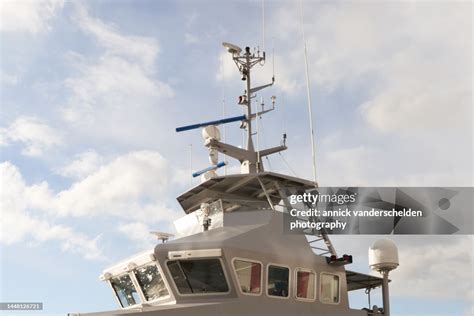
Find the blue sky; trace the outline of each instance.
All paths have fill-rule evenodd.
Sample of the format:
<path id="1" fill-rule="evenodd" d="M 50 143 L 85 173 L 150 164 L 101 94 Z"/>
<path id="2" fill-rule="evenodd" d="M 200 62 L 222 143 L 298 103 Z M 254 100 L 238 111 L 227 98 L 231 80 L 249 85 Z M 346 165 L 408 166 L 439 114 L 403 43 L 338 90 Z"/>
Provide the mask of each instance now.
<path id="1" fill-rule="evenodd" d="M 207 155 L 198 132 L 174 133 L 177 126 L 220 118 L 224 107 L 228 117 L 242 113 L 235 101 L 244 88 L 235 67 L 221 45 L 222 41 L 262 48 L 262 1 L 82 1 L 4 1 L 0 3 L 1 95 L 0 137 L 1 162 L 1 301 L 44 301 L 44 315 L 112 309 L 116 307 L 109 288 L 98 280 L 99 273 L 111 263 L 154 245 L 149 230 L 172 231 L 171 222 L 182 214 L 174 198 L 191 185 L 191 156 L 194 169 L 208 166 Z M 321 185 L 473 186 L 472 80 L 472 2 L 303 2 L 304 16 L 316 132 L 318 180 Z M 278 110 L 263 118 L 260 142 L 265 148 L 279 143 L 282 133 L 287 133 L 290 150 L 283 155 L 293 168 L 292 172 L 277 154 L 265 168 L 308 178 L 311 173 L 300 7 L 289 1 L 265 2 L 265 46 L 268 58 L 266 67 L 255 70 L 254 84 L 268 83 L 272 75 L 271 51 L 274 47 L 276 85 L 261 95 L 269 102 L 269 97 L 276 94 Z M 472 315 L 473 292 L 472 236 L 397 236 L 402 264 L 392 275 L 392 315 Z M 353 268 L 368 272 L 365 252 L 375 237 L 335 238 L 335 246 L 360 258 Z M 243 139 L 236 124 L 227 126 L 227 141 L 240 145 Z M 230 160 L 229 173 L 238 171 L 237 163 Z M 362 306 L 364 299 L 354 296 L 354 306 Z M 422 269 L 420 261 L 431 263 Z"/>

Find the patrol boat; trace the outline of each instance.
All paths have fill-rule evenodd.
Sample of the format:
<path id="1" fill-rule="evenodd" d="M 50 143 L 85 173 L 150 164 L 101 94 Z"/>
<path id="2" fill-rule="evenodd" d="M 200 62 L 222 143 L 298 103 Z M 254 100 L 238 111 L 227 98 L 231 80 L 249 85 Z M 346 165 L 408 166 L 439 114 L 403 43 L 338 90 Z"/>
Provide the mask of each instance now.
<path id="1" fill-rule="evenodd" d="M 176 128 L 177 133 L 202 128 L 204 144 L 208 149 L 211 166 L 192 175 L 201 178 L 201 183 L 176 198 L 186 214 L 175 222 L 177 234 L 175 239 L 171 234 L 156 232 L 156 236 L 162 241 L 155 248 L 131 257 L 103 271 L 100 278 L 109 285 L 119 308 L 113 311 L 90 313 L 83 315 L 155 315 L 159 316 L 184 315 L 346 315 L 350 316 L 389 315 L 388 284 L 388 272 L 398 266 L 397 248 L 390 240 L 379 240 L 369 249 L 370 265 L 384 276 L 378 277 L 346 270 L 345 266 L 352 262 L 352 256 L 344 255 L 339 257 L 325 231 L 306 231 L 308 235 L 284 233 L 284 225 L 290 209 L 307 209 L 313 205 L 302 204 L 290 205 L 290 196 L 307 192 L 318 193 L 316 182 L 263 170 L 262 158 L 287 149 L 285 134 L 279 146 L 261 150 L 253 145 L 253 120 L 275 109 L 275 97 L 271 98 L 272 106 L 267 108 L 262 104 L 261 110 L 253 113 L 252 102 L 259 91 L 273 85 L 274 77 L 268 85 L 251 87 L 251 70 L 253 66 L 265 63 L 265 53 L 248 47 L 244 49 L 229 43 L 223 43 L 233 59 L 245 83 L 245 93 L 238 98 L 238 102 L 245 110 L 245 115 Z M 365 289 L 367 294 L 376 287 L 383 287 L 383 308 L 375 306 L 362 309 L 350 309 L 347 292 Z M 246 149 L 221 142 L 219 125 L 238 121 L 246 132 Z M 219 153 L 238 160 L 241 166 L 241 174 L 219 176 L 216 171 L 227 163 L 218 159 Z"/>

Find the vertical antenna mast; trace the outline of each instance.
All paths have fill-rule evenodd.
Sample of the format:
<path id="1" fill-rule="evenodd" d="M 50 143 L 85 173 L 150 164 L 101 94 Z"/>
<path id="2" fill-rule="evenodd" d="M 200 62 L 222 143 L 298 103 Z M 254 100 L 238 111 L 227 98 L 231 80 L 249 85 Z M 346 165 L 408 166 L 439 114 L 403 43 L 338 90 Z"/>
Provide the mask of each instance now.
<path id="1" fill-rule="evenodd" d="M 226 116 L 226 111 L 225 96 L 223 96 L 223 100 L 222 104 L 223 108 L 223 118 L 227 117 Z M 225 143 L 226 139 L 226 129 L 224 125 L 223 130 L 223 140 Z M 227 175 L 227 165 L 225 165 L 224 170 L 224 174 Z M 226 156 L 224 153 L 224 161 L 227 161 Z"/>
<path id="2" fill-rule="evenodd" d="M 262 0 L 262 51 L 265 51 L 265 2 L 266 1 Z"/>
<path id="3" fill-rule="evenodd" d="M 225 93 L 225 89 L 224 70 L 224 59 L 225 58 L 221 57 L 221 65 L 222 85 L 222 118 L 224 119 L 226 116 L 226 112 Z M 226 142 L 226 128 L 227 127 L 223 126 L 223 141 Z M 224 174 L 227 175 L 227 165 L 225 165 L 224 168 Z M 224 161 L 227 161 L 226 156 L 224 153 Z"/>
<path id="4" fill-rule="evenodd" d="M 301 24 L 302 32 L 304 47 L 305 73 L 306 77 L 307 92 L 308 108 L 309 115 L 310 131 L 311 142 L 312 154 L 313 176 L 314 183 L 317 187 L 316 163 L 315 143 L 314 138 L 314 133 L 312 113 L 311 97 L 310 88 L 309 76 L 307 56 L 307 52 L 305 36 L 304 27 L 303 11 L 302 6 L 302 1 L 300 1 Z"/>
<path id="5" fill-rule="evenodd" d="M 252 118 L 251 85 L 250 70 L 253 65 L 251 65 L 251 58 L 250 47 L 245 47 L 245 62 L 242 73 L 243 75 L 242 80 L 246 80 L 246 84 L 247 90 L 246 88 L 247 102 L 247 116 L 248 120 L 247 129 L 247 150 L 254 151 L 252 136 L 252 131 L 251 116 Z"/>
<path id="6" fill-rule="evenodd" d="M 176 128 L 176 132 L 182 132 L 199 128 L 203 128 L 202 135 L 204 139 L 204 146 L 209 149 L 209 160 L 212 166 L 193 173 L 193 177 L 201 176 L 201 181 L 206 181 L 211 178 L 217 176 L 216 169 L 226 166 L 226 162 L 219 162 L 217 153 L 219 152 L 236 159 L 241 163 L 241 173 L 259 173 L 264 171 L 264 167 L 261 162 L 261 158 L 287 149 L 284 141 L 280 146 L 269 148 L 261 150 L 257 142 L 257 151 L 255 150 L 253 142 L 253 136 L 252 121 L 258 119 L 263 115 L 275 109 L 275 98 L 272 96 L 272 108 L 266 108 L 262 106 L 260 112 L 257 108 L 256 114 L 252 112 L 252 99 L 256 97 L 256 92 L 274 85 L 274 76 L 270 83 L 261 86 L 251 87 L 251 68 L 257 64 L 265 65 L 265 52 L 261 53 L 259 49 L 255 49 L 251 51 L 250 47 L 245 47 L 244 51 L 236 45 L 224 41 L 223 45 L 232 56 L 232 59 L 240 72 L 242 81 L 245 81 L 245 89 L 244 94 L 239 96 L 238 100 L 238 104 L 243 106 L 244 115 L 206 122 L 184 126 Z M 220 141 L 221 139 L 218 125 L 229 123 L 238 121 L 241 121 L 241 128 L 245 129 L 247 136 L 246 148 L 240 148 Z M 225 101 L 223 101 L 223 107 L 225 112 Z M 259 121 L 257 121 L 257 134 Z"/>

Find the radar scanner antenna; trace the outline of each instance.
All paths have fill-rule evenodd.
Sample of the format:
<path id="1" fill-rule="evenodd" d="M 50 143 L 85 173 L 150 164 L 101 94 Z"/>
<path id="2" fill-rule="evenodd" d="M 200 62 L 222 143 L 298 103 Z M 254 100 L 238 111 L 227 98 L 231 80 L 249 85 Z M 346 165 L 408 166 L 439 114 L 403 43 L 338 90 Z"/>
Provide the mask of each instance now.
<path id="1" fill-rule="evenodd" d="M 150 234 L 154 235 L 159 241 L 160 239 L 162 243 L 164 243 L 174 236 L 173 234 L 163 232 L 155 231 L 151 231 Z"/>

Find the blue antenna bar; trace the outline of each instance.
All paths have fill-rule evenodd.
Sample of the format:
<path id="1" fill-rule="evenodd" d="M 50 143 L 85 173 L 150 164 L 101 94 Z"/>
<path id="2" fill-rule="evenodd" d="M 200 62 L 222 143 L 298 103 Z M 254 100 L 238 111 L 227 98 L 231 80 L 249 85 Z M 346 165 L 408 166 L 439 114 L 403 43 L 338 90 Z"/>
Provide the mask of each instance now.
<path id="1" fill-rule="evenodd" d="M 176 128 L 176 132 L 180 132 L 195 129 L 202 127 L 204 127 L 210 125 L 216 125 L 229 123 L 237 121 L 241 121 L 247 118 L 244 114 L 240 116 L 232 117 L 208 122 L 195 124 Z"/>
<path id="2" fill-rule="evenodd" d="M 227 163 L 223 161 L 219 162 L 218 161 L 217 165 L 214 165 L 196 172 L 195 171 L 192 175 L 193 177 L 197 177 L 208 171 L 215 170 L 222 167 L 226 165 Z"/>

